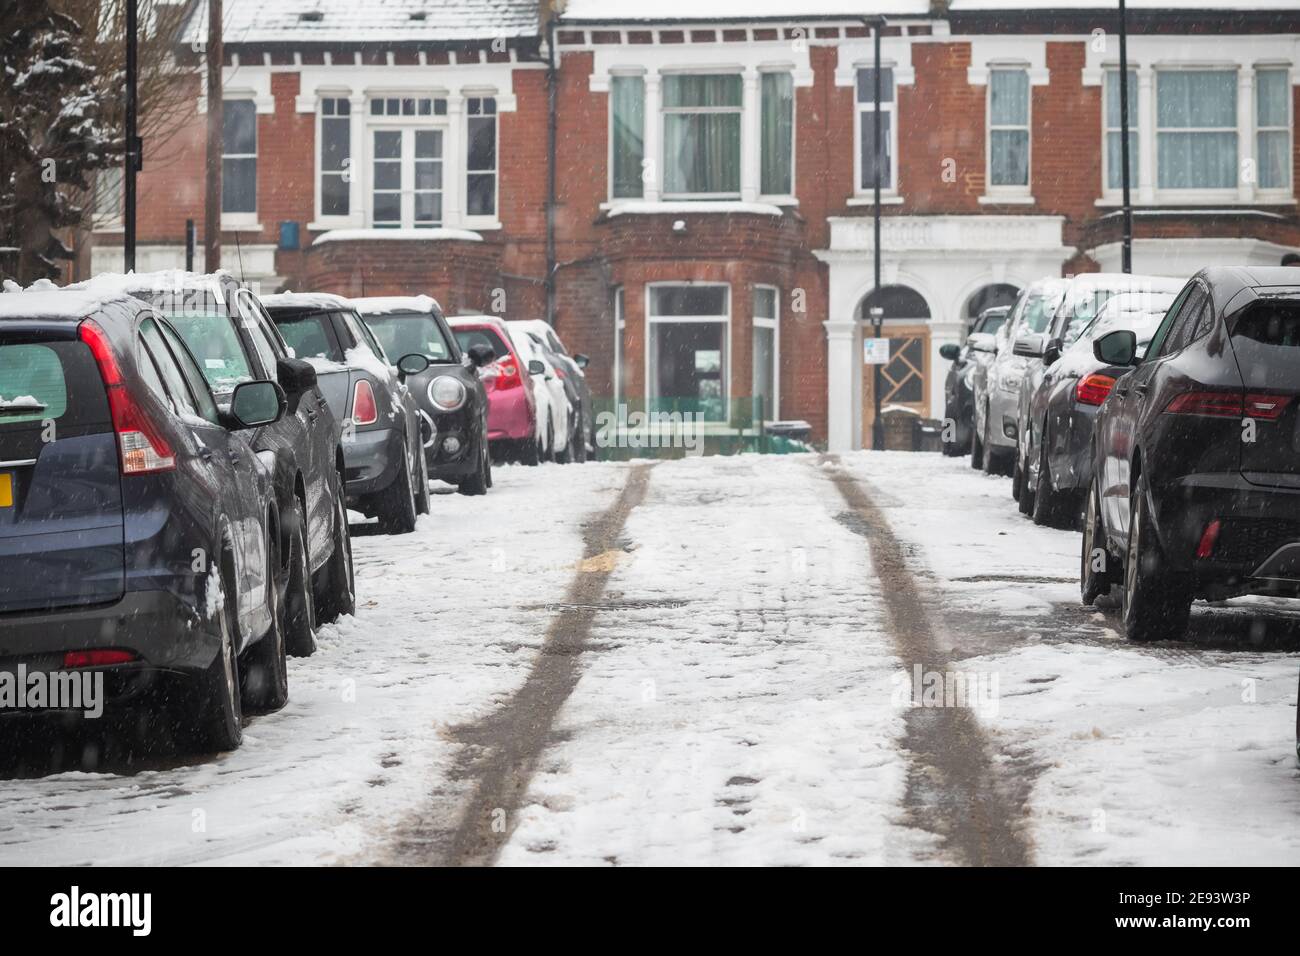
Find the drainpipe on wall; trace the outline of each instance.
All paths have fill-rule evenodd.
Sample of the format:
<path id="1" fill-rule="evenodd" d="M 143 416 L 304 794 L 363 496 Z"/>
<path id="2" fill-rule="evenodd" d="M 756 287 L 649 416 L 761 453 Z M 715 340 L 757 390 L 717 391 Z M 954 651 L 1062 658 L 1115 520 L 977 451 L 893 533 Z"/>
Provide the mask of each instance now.
<path id="1" fill-rule="evenodd" d="M 556 270 L 555 211 L 557 187 L 557 124 L 558 68 L 556 53 L 555 14 L 552 10 L 547 22 L 547 51 L 548 59 L 547 82 L 548 114 L 547 143 L 546 250 L 545 292 L 546 300 L 545 319 L 553 328 L 556 320 L 556 293 L 555 282 Z"/>

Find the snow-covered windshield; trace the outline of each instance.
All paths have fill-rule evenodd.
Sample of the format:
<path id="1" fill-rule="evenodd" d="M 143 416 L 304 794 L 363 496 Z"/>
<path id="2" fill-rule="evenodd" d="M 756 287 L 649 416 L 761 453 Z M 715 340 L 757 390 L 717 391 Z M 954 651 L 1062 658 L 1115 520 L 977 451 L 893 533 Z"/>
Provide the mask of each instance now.
<path id="1" fill-rule="evenodd" d="M 1023 332 L 1041 333 L 1046 330 L 1060 303 L 1062 295 L 1058 290 L 1051 292 L 1032 292 L 1028 294 L 1019 320 Z"/>
<path id="2" fill-rule="evenodd" d="M 294 354 L 301 359 L 324 359 L 334 363 L 344 363 L 344 356 L 335 339 L 326 314 L 309 312 L 286 313 L 278 312 L 272 316 L 276 325 L 287 344 L 294 349 Z"/>
<path id="3" fill-rule="evenodd" d="M 412 353 L 424 355 L 434 362 L 452 362 L 453 350 L 437 321 L 431 316 L 412 313 L 396 313 L 366 316 L 365 321 L 387 354 L 395 360 Z"/>
<path id="4" fill-rule="evenodd" d="M 241 382 L 253 380 L 249 362 L 232 321 L 223 313 L 209 313 L 193 314 L 183 312 L 169 317 L 170 323 L 174 326 L 197 361 L 213 391 L 219 395 L 231 391 Z"/>

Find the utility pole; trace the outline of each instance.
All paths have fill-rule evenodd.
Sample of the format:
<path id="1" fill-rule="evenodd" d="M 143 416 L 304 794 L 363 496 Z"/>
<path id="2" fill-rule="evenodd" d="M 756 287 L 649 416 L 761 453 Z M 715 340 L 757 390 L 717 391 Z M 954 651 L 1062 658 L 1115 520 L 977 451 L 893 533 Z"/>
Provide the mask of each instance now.
<path id="1" fill-rule="evenodd" d="M 204 234 L 205 272 L 213 272 L 221 267 L 221 232 L 223 123 L 222 70 L 224 57 L 222 39 L 222 0 L 208 0 L 208 34 L 206 46 L 206 99 L 207 115 L 205 171 Z"/>
<path id="2" fill-rule="evenodd" d="M 874 110 L 873 117 L 875 154 L 873 160 L 873 186 L 874 200 L 873 207 L 874 295 L 878 296 L 881 288 L 882 257 L 881 244 L 881 180 L 884 152 L 882 133 L 881 101 L 882 97 L 881 51 L 884 17 L 874 22 L 873 30 L 874 44 Z M 874 412 L 872 432 L 872 448 L 878 451 L 884 449 L 884 431 L 881 416 L 881 366 L 877 362 L 873 367 L 873 394 Z M 875 338 L 879 339 L 882 333 L 883 309 L 874 307 L 870 312 Z"/>
<path id="3" fill-rule="evenodd" d="M 125 135 L 123 217 L 124 271 L 134 271 L 136 267 L 136 247 L 137 173 L 142 167 L 142 144 L 138 134 L 137 100 L 138 74 L 137 54 L 138 48 L 137 0 L 127 0 L 125 7 L 125 34 L 126 46 Z"/>
<path id="4" fill-rule="evenodd" d="M 1119 80 L 1121 125 L 1122 211 L 1122 273 L 1132 274 L 1132 240 L 1133 236 L 1130 175 L 1128 73 L 1127 48 L 1127 13 L 1125 0 L 1119 0 Z"/>

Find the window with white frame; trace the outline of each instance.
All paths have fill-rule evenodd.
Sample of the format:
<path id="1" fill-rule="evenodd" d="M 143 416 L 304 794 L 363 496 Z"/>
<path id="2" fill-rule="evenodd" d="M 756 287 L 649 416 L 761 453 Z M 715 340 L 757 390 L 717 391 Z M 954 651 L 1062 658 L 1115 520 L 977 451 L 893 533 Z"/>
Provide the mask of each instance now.
<path id="1" fill-rule="evenodd" d="M 124 200 L 123 191 L 124 173 L 122 165 L 116 165 L 96 171 L 93 194 L 93 223 L 96 228 L 111 229 L 121 226 Z"/>
<path id="2" fill-rule="evenodd" d="M 760 192 L 764 196 L 782 197 L 794 195 L 793 160 L 794 118 L 793 75 L 788 72 L 763 72 L 760 83 L 761 121 L 760 141 L 761 151 Z"/>
<path id="3" fill-rule="evenodd" d="M 684 199 L 739 199 L 741 192 L 741 120 L 743 101 L 743 82 L 740 74 L 674 74 L 663 77 L 663 180 L 665 197 Z"/>
<path id="4" fill-rule="evenodd" d="M 257 144 L 257 122 L 256 105 L 252 99 L 225 100 L 223 104 L 222 215 L 250 216 L 256 214 Z"/>
<path id="5" fill-rule="evenodd" d="M 875 136 L 875 68 L 861 68 L 856 73 L 858 167 L 857 184 L 859 193 L 873 192 L 877 151 Z M 895 160 L 897 141 L 897 126 L 895 114 L 895 91 L 894 72 L 891 67 L 882 67 L 880 73 L 881 140 L 883 145 L 880 172 L 881 190 L 888 192 L 895 191 Z"/>
<path id="6" fill-rule="evenodd" d="M 321 100 L 319 111 L 319 214 L 326 217 L 335 216 L 347 217 L 350 212 L 351 118 L 351 101 L 345 97 L 326 97 Z"/>
<path id="7" fill-rule="evenodd" d="M 444 178 L 448 132 L 447 104 L 445 98 L 407 93 L 399 96 L 374 96 L 368 102 L 369 122 L 367 129 L 369 157 L 369 224 L 375 228 L 435 228 L 444 225 Z"/>
<path id="8" fill-rule="evenodd" d="M 611 196 L 616 199 L 629 198 L 641 198 L 643 193 L 645 86 L 643 77 L 638 75 L 613 75 L 610 80 L 610 138 Z"/>
<path id="9" fill-rule="evenodd" d="M 988 193 L 1027 193 L 1029 186 L 1030 156 L 1030 86 L 1028 69 L 1020 68 L 995 68 L 990 71 L 988 86 Z"/>
<path id="10" fill-rule="evenodd" d="M 495 97 L 469 97 L 466 102 L 467 155 L 466 166 L 466 214 L 470 217 L 495 217 L 497 206 L 497 105 Z"/>
<path id="11" fill-rule="evenodd" d="M 1289 190 L 1291 183 L 1291 159 L 1292 145 L 1291 122 L 1291 86 L 1288 68 L 1260 68 L 1256 74 L 1256 133 L 1257 185 L 1260 190 Z"/>
<path id="12" fill-rule="evenodd" d="M 1237 70 L 1200 70 L 1162 69 L 1156 74 L 1156 187 L 1163 190 L 1205 190 L 1234 188 L 1238 185 Z"/>
<path id="13" fill-rule="evenodd" d="M 757 285 L 754 289 L 752 341 L 752 395 L 756 403 L 756 411 L 762 421 L 773 421 L 779 417 L 778 376 L 779 358 L 778 304 L 779 294 L 776 288 Z"/>
<path id="14" fill-rule="evenodd" d="M 649 341 L 647 395 L 651 411 L 690 413 L 701 416 L 702 421 L 728 421 L 729 329 L 730 290 L 728 285 L 674 284 L 657 284 L 647 287 L 647 331 Z"/>
<path id="15" fill-rule="evenodd" d="M 1120 70 L 1107 70 L 1105 74 L 1105 143 L 1104 160 L 1106 189 L 1111 190 L 1122 190 L 1123 184 L 1121 91 L 1120 93 Z M 1138 185 L 1139 154 L 1138 117 L 1138 81 L 1136 71 L 1130 70 L 1128 74 L 1127 90 L 1128 108 L 1128 159 L 1130 188 L 1136 189 Z"/>

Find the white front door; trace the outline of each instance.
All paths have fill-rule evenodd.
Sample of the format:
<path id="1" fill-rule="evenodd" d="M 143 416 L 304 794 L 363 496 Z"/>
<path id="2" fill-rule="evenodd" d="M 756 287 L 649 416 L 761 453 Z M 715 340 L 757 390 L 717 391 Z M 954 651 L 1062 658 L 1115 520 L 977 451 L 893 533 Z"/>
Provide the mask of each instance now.
<path id="1" fill-rule="evenodd" d="M 443 163 L 444 131 L 440 129 L 401 127 L 380 127 L 371 129 L 371 168 L 372 180 L 371 225 L 378 228 L 433 228 L 441 225 L 443 218 Z"/>

